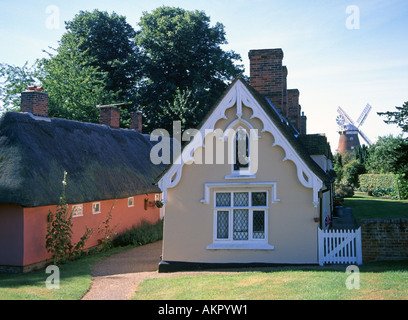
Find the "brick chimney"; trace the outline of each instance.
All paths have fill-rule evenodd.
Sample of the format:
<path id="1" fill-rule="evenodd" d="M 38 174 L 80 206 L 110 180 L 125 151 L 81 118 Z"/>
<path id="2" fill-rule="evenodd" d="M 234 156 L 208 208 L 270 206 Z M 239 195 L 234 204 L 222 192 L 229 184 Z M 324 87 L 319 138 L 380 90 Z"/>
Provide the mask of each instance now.
<path id="1" fill-rule="evenodd" d="M 299 131 L 300 125 L 300 115 L 299 94 L 299 90 L 297 89 L 289 89 L 288 91 L 287 89 L 288 101 L 288 113 L 287 117 Z"/>
<path id="2" fill-rule="evenodd" d="M 32 86 L 28 86 L 28 89 L 21 93 L 21 112 L 29 112 L 36 116 L 48 117 L 48 94 L 43 91 L 43 87 Z"/>
<path id="3" fill-rule="evenodd" d="M 142 133 L 142 114 L 139 112 L 131 112 L 130 119 L 131 117 L 130 124 L 130 129 L 136 130 L 140 133 Z"/>
<path id="4" fill-rule="evenodd" d="M 301 116 L 300 123 L 300 134 L 305 135 L 306 135 L 307 130 L 306 129 L 307 118 L 304 114 L 304 113 L 303 111 Z"/>
<path id="5" fill-rule="evenodd" d="M 283 115 L 285 115 L 284 104 L 284 87 L 286 87 L 286 79 L 287 71 L 286 67 L 282 66 L 283 54 L 282 49 L 264 49 L 260 50 L 249 50 L 250 70 L 250 85 L 260 93 L 269 98 L 277 109 L 281 111 Z"/>
<path id="6" fill-rule="evenodd" d="M 278 48 L 279 49 L 272 49 L 250 50 L 248 55 L 250 62 L 250 85 L 261 94 L 270 99 L 273 104 L 281 113 L 285 117 L 292 122 L 299 132 L 306 132 L 306 116 L 301 115 L 301 108 L 299 104 L 299 90 L 295 89 L 288 89 L 287 82 L 288 71 L 287 67 L 282 65 L 284 55 L 282 49 Z"/>
<path id="7" fill-rule="evenodd" d="M 100 124 L 104 124 L 110 126 L 111 128 L 118 129 L 120 128 L 120 110 L 113 106 L 107 105 L 105 106 L 97 106 L 100 110 Z"/>

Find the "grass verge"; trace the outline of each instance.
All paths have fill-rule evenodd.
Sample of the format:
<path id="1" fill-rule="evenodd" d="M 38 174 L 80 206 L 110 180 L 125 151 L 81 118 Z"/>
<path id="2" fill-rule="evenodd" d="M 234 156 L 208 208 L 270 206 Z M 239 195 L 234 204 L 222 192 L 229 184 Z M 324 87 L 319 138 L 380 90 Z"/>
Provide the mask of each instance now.
<path id="1" fill-rule="evenodd" d="M 343 207 L 352 207 L 352 212 L 358 226 L 361 225 L 361 219 L 373 219 L 380 218 L 378 219 L 401 218 L 408 218 L 408 200 L 395 200 L 380 198 L 369 196 L 361 192 L 356 192 L 352 198 L 345 198 L 344 200 Z"/>
<path id="2" fill-rule="evenodd" d="M 53 273 L 46 273 L 45 269 L 21 274 L 0 274 L 0 300 L 80 300 L 89 289 L 92 281 L 91 273 L 93 265 L 102 259 L 126 248 L 116 248 L 106 252 L 102 252 L 94 255 L 84 256 L 74 261 L 70 261 L 59 266 L 60 280 L 59 285 L 59 289 L 48 289 L 46 285 L 46 281 Z"/>
<path id="3" fill-rule="evenodd" d="M 263 300 L 400 300 L 408 299 L 408 261 L 395 263 L 390 262 L 368 264 L 359 267 L 359 289 L 348 289 L 346 284 L 349 276 L 354 274 L 346 273 L 346 266 L 265 268 L 257 271 L 225 272 L 209 272 L 199 275 L 186 275 L 149 279 L 142 282 L 133 296 L 134 300 Z M 356 283 L 355 277 L 352 283 Z"/>
<path id="4" fill-rule="evenodd" d="M 53 273 L 46 273 L 45 269 L 22 274 L 0 274 L 0 300 L 80 300 L 86 293 L 89 290 L 92 280 L 91 272 L 94 265 L 102 259 L 108 256 L 133 247 L 153 242 L 162 239 L 162 235 L 163 223 L 160 221 L 154 225 L 145 223 L 138 227 L 128 231 L 118 237 L 117 243 L 114 242 L 118 247 L 92 255 L 84 256 L 74 261 L 70 261 L 59 266 L 60 281 L 59 282 L 59 289 L 48 289 L 46 285 L 47 278 L 53 275 Z"/>

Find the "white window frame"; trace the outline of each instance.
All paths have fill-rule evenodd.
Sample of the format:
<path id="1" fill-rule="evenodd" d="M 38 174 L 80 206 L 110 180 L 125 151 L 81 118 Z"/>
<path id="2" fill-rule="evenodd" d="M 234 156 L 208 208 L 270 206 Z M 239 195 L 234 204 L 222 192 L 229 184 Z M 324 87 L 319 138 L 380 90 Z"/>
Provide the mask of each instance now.
<path id="1" fill-rule="evenodd" d="M 234 190 L 226 189 L 213 192 L 214 201 L 213 214 L 213 243 L 206 248 L 209 249 L 247 249 L 270 250 L 275 248 L 268 243 L 268 235 L 269 197 L 270 195 L 268 190 Z M 234 209 L 248 209 L 248 240 L 233 240 L 233 215 Z M 264 211 L 264 239 L 253 239 L 253 211 Z M 228 239 L 219 239 L 217 236 L 217 215 L 219 211 L 228 211 Z M 234 206 L 233 199 L 233 193 L 248 192 L 249 200 L 248 206 L 242 207 Z M 216 207 L 216 193 L 230 193 L 231 199 L 231 206 L 227 207 Z M 266 192 L 266 206 L 252 206 L 252 192 Z"/>
<path id="2" fill-rule="evenodd" d="M 83 216 L 83 206 L 82 204 L 78 204 L 76 205 L 72 205 L 72 209 L 71 214 L 73 218 Z"/>
<path id="3" fill-rule="evenodd" d="M 100 202 L 96 202 L 92 203 L 92 212 L 93 214 L 97 214 L 101 213 L 101 206 Z M 98 206 L 97 209 L 99 210 L 96 210 L 96 206 Z"/>
<path id="4" fill-rule="evenodd" d="M 128 207 L 134 207 L 134 197 L 128 197 Z"/>

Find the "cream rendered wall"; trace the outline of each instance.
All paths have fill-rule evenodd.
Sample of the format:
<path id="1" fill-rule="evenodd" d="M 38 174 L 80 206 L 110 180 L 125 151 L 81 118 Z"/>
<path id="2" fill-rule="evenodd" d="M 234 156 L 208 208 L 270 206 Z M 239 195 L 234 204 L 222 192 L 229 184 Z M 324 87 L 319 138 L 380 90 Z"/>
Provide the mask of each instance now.
<path id="1" fill-rule="evenodd" d="M 243 119 L 251 123 L 258 131 L 260 138 L 258 142 L 259 146 L 259 161 L 256 179 L 243 179 L 235 180 L 225 179 L 225 176 L 231 174 L 231 165 L 227 163 L 223 164 L 196 164 L 184 165 L 181 180 L 176 186 L 167 190 L 168 193 L 164 223 L 163 261 L 172 261 L 222 263 L 246 263 L 251 262 L 274 263 L 318 263 L 317 234 L 318 225 L 313 218 L 319 216 L 319 207 L 315 208 L 312 203 L 313 199 L 312 190 L 304 187 L 298 180 L 295 164 L 290 161 L 281 161 L 284 157 L 284 152 L 282 148 L 272 146 L 274 139 L 270 133 L 261 133 L 261 121 L 257 119 L 250 119 L 251 109 L 243 107 Z M 271 204 L 271 196 L 269 192 L 268 231 L 268 243 L 273 246 L 273 250 L 225 249 L 215 250 L 205 248 L 213 242 L 213 219 L 214 215 L 213 190 L 211 190 L 210 204 L 204 204 L 199 201 L 204 198 L 204 183 L 255 182 L 276 182 L 277 197 L 281 201 Z M 223 130 L 236 119 L 236 107 L 227 110 L 226 114 L 228 119 L 218 121 L 215 127 Z M 226 154 L 228 149 L 226 144 L 224 149 Z M 249 190 L 248 188 L 236 190 Z"/>

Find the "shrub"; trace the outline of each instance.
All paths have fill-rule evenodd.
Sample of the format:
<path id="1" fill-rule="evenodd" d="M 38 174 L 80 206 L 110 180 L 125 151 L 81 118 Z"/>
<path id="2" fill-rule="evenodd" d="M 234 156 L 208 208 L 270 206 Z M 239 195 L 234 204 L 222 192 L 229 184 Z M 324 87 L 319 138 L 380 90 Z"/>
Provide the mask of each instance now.
<path id="1" fill-rule="evenodd" d="M 390 196 L 394 199 L 408 199 L 408 181 L 403 175 L 389 174 L 361 174 L 359 178 L 360 185 L 359 190 L 363 192 L 367 192 L 371 196 Z"/>
<path id="2" fill-rule="evenodd" d="M 46 250 L 53 255 L 54 264 L 60 263 L 66 260 L 72 260 L 81 255 L 85 246 L 85 244 L 92 234 L 93 230 L 86 227 L 86 230 L 84 234 L 76 244 L 72 244 L 72 236 L 73 232 L 72 229 L 73 225 L 72 220 L 72 213 L 68 210 L 68 206 L 65 199 L 65 189 L 67 172 L 64 172 L 64 179 L 62 182 L 63 186 L 63 190 L 61 198 L 55 214 L 50 210 L 47 219 Z"/>
<path id="3" fill-rule="evenodd" d="M 163 221 L 161 220 L 156 223 L 157 224 L 152 224 L 145 221 L 142 222 L 140 226 L 130 229 L 120 234 L 114 239 L 112 243 L 114 247 L 132 245 L 137 246 L 146 244 L 154 242 L 163 239 Z"/>
<path id="4" fill-rule="evenodd" d="M 335 184 L 335 197 L 339 197 L 344 198 L 352 197 L 354 195 L 354 191 L 352 187 L 348 185 L 342 184 Z"/>
<path id="5" fill-rule="evenodd" d="M 357 188 L 359 185 L 359 175 L 364 174 L 366 171 L 365 166 L 362 164 L 357 160 L 354 160 L 347 164 L 343 167 L 344 175 L 343 179 L 345 180 L 347 184 Z"/>
<path id="6" fill-rule="evenodd" d="M 371 190 L 371 195 L 375 197 L 393 196 L 394 194 L 394 189 L 392 188 L 378 188 Z"/>

